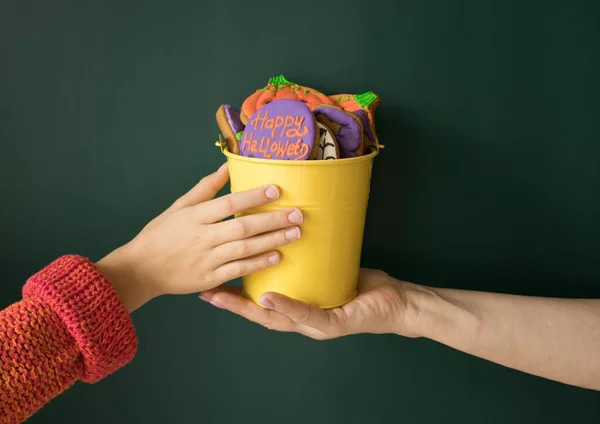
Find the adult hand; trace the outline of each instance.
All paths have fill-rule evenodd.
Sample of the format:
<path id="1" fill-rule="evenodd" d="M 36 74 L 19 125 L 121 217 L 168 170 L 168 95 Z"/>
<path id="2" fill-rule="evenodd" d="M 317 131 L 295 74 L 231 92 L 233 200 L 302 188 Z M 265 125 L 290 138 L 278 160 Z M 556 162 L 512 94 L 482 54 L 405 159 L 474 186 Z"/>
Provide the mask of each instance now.
<path id="1" fill-rule="evenodd" d="M 200 298 L 220 308 L 228 310 L 269 329 L 286 332 L 297 332 L 314 339 L 322 340 L 360 333 L 392 333 L 410 337 L 418 337 L 420 333 L 416 332 L 417 315 L 413 300 L 415 294 L 427 292 L 425 288 L 409 283 L 396 280 L 381 271 L 363 269 L 360 274 L 357 297 L 342 307 L 326 310 L 292 299 L 281 294 L 269 292 L 263 294 L 258 301 L 266 308 L 258 306 L 240 295 L 240 287 L 223 286 L 201 293 Z"/>
<path id="2" fill-rule="evenodd" d="M 396 280 L 381 271 L 361 270 L 358 297 L 341 307 L 329 310 L 323 310 L 274 293 L 264 293 L 259 300 L 264 309 L 241 297 L 237 288 L 224 286 L 202 293 L 200 297 L 218 307 L 226 309 L 273 330 L 298 332 L 315 339 L 324 340 L 357 333 L 391 333 L 409 337 L 424 337 L 469 354 L 512 368 L 553 380 L 581 387 L 600 390 L 600 361 L 597 354 L 600 343 L 600 299 L 588 299 L 533 297 L 421 286 Z"/>
<path id="3" fill-rule="evenodd" d="M 304 218 L 299 210 L 290 208 L 223 221 L 227 217 L 274 201 L 281 195 L 277 186 L 266 186 L 213 199 L 216 194 L 228 181 L 228 168 L 226 163 L 216 172 L 202 179 L 196 186 L 150 223 L 130 242 L 103 258 L 97 265 L 115 286 L 127 308 L 132 311 L 150 299 L 165 294 L 184 294 L 211 289 L 227 281 L 277 264 L 281 258 L 276 248 L 296 240 L 301 236 L 297 226 Z"/>

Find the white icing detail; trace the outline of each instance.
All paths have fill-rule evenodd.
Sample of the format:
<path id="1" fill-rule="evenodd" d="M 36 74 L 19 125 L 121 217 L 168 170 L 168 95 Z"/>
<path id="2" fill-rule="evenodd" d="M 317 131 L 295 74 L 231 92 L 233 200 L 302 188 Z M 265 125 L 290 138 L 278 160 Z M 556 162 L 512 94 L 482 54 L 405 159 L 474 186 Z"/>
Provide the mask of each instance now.
<path id="1" fill-rule="evenodd" d="M 316 160 L 333 159 L 337 159 L 338 157 L 336 146 L 336 141 L 328 129 L 325 125 L 317 121 L 317 124 L 319 128 L 320 138 L 317 154 L 315 158 Z"/>

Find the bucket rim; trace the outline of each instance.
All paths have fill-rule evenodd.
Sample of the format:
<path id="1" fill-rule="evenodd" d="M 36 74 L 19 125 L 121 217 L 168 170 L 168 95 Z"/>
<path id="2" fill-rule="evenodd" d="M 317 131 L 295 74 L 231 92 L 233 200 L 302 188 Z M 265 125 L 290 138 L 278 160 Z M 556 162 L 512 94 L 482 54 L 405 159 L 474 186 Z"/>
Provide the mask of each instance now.
<path id="1" fill-rule="evenodd" d="M 289 160 L 273 159 L 255 158 L 243 156 L 229 152 L 227 148 L 223 148 L 222 152 L 228 159 L 257 164 L 279 165 L 294 166 L 331 166 L 348 165 L 365 161 L 371 160 L 380 153 L 377 149 L 367 155 L 360 156 L 352 158 L 347 158 L 331 160 Z"/>

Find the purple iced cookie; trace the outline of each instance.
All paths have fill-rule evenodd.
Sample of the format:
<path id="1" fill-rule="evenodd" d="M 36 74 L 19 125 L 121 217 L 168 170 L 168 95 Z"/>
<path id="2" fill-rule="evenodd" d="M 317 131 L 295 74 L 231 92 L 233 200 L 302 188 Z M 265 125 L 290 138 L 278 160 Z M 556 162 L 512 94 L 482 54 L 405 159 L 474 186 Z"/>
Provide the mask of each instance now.
<path id="1" fill-rule="evenodd" d="M 359 109 L 355 111 L 354 110 L 353 114 L 359 117 L 363 125 L 365 135 L 371 144 L 375 144 L 375 137 L 373 132 L 371 126 L 369 119 L 365 111 L 361 109 Z"/>
<path id="2" fill-rule="evenodd" d="M 226 104 L 223 106 L 226 117 L 229 124 L 235 134 L 241 133 L 244 129 L 244 125 L 240 119 L 240 112 L 230 105 Z"/>
<path id="3" fill-rule="evenodd" d="M 308 106 L 300 101 L 288 99 L 282 99 L 273 101 L 263 106 L 254 113 L 248 120 L 239 143 L 240 152 L 241 156 L 282 160 L 304 160 L 312 158 L 316 152 L 315 147 L 318 137 L 318 133 L 315 118 Z"/>
<path id="4" fill-rule="evenodd" d="M 363 125 L 359 117 L 345 111 L 338 107 L 323 105 L 314 109 L 313 112 L 317 120 L 328 127 L 333 133 L 338 143 L 341 157 L 346 158 L 358 156 L 363 153 Z"/>

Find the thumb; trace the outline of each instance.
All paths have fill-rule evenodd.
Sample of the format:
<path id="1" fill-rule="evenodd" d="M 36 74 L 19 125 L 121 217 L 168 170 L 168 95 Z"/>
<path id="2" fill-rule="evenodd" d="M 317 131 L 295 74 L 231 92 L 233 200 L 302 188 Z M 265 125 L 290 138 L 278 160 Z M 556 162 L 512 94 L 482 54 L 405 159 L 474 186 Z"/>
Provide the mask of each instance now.
<path id="1" fill-rule="evenodd" d="M 342 326 L 339 317 L 334 310 L 323 310 L 316 306 L 293 299 L 279 293 L 267 292 L 262 295 L 259 299 L 259 303 L 266 308 L 274 310 L 288 317 L 296 323 L 316 329 L 327 335 L 331 336 L 339 334 Z"/>
<path id="2" fill-rule="evenodd" d="M 218 192 L 225 186 L 229 178 L 228 164 L 224 163 L 217 171 L 205 177 L 190 190 L 176 201 L 173 204 L 169 209 L 171 212 L 195 205 L 213 199 Z"/>

